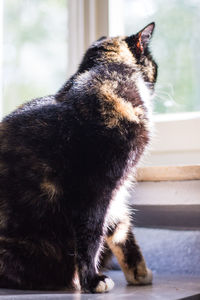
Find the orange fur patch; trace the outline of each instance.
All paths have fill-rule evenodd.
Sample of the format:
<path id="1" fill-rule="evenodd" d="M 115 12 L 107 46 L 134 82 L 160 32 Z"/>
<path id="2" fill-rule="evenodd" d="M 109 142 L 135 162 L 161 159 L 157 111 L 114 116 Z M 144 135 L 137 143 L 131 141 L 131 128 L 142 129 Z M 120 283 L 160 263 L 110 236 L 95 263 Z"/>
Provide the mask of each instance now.
<path id="1" fill-rule="evenodd" d="M 49 181 L 45 180 L 44 180 L 43 184 L 42 182 L 40 186 L 44 194 L 47 194 L 50 201 L 52 201 L 56 195 L 58 195 L 60 192 L 57 186 L 53 183 Z"/>
<path id="2" fill-rule="evenodd" d="M 106 80 L 100 88 L 100 95 L 104 97 L 104 101 L 105 101 L 109 102 L 112 106 L 113 108 L 111 112 L 110 118 L 108 118 L 107 122 L 107 126 L 112 128 L 118 125 L 119 125 L 120 119 L 126 119 L 131 122 L 134 122 L 138 124 L 140 123 L 140 118 L 144 113 L 141 107 L 136 107 L 134 108 L 131 103 L 118 96 L 114 91 L 114 88 L 116 88 L 116 82 Z"/>
<path id="3" fill-rule="evenodd" d="M 129 267 L 127 263 L 125 263 L 125 259 L 124 254 L 122 248 L 114 243 L 113 244 L 113 239 L 114 238 L 110 237 L 105 239 L 109 247 L 113 253 L 116 257 L 122 270 L 123 271 L 126 278 L 127 282 L 134 284 L 140 284 L 140 283 L 134 275 L 134 269 L 130 268 Z M 142 261 L 136 266 L 137 270 L 137 276 L 140 277 L 145 277 L 147 274 L 147 270 L 146 265 L 144 259 L 142 259 Z"/>
<path id="4" fill-rule="evenodd" d="M 131 66 L 136 65 L 136 60 L 135 58 L 129 49 L 127 43 L 121 39 L 119 38 L 113 38 L 112 40 L 112 44 L 110 44 L 106 45 L 106 48 L 111 51 L 109 51 L 105 53 L 106 59 L 111 62 L 116 62 L 123 63 L 131 65 Z"/>

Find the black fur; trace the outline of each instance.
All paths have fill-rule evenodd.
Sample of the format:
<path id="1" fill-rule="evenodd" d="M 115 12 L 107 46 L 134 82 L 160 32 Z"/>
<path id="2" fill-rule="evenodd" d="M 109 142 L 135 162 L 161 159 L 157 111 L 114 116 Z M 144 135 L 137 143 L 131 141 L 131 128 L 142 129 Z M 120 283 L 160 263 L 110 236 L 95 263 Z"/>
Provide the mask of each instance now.
<path id="1" fill-rule="evenodd" d="M 131 65 L 120 59 L 121 44 L 129 47 L 125 40 L 120 38 L 110 39 L 103 38 L 94 43 L 86 54 L 78 70 L 56 95 L 34 100 L 20 107 L 5 118 L 0 125 L 0 287 L 7 288 L 32 289 L 59 289 L 67 287 L 72 287 L 74 274 L 78 270 L 81 288 L 86 291 L 94 291 L 100 281 L 104 281 L 105 277 L 98 275 L 94 259 L 106 235 L 105 220 L 115 190 L 122 184 L 131 168 L 134 168 L 149 141 L 148 121 L 147 110 L 138 90 L 136 82 L 130 77 L 135 74 L 140 74 L 148 83 L 152 82 L 152 78 L 148 79 L 138 59 L 138 52 L 136 64 Z M 139 123 L 135 122 L 124 108 L 129 101 L 133 108 L 139 107 L 143 114 Z M 129 247 L 128 241 L 123 245 L 124 253 L 128 252 L 127 264 L 135 265 L 131 258 L 132 248 L 134 256 L 134 245 Z M 102 92 L 103 85 L 108 82 L 118 82 L 117 88 L 108 88 Z M 154 75 L 156 78 L 156 66 L 151 57 L 151 68 L 155 69 Z M 112 59 L 110 55 L 112 51 L 119 60 Z M 147 57 L 149 53 L 147 49 L 143 55 Z M 133 49 L 131 55 L 135 55 Z"/>

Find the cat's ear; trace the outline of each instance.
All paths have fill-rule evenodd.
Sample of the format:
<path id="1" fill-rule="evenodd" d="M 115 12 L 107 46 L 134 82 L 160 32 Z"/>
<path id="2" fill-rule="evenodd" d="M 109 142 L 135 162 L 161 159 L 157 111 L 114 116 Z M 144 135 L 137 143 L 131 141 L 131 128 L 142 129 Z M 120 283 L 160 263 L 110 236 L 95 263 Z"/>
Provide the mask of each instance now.
<path id="1" fill-rule="evenodd" d="M 101 37 L 94 42 L 92 46 L 96 46 L 100 45 L 103 40 L 107 39 L 107 37 L 105 36 L 103 36 Z"/>
<path id="2" fill-rule="evenodd" d="M 99 42 L 105 39 L 107 39 L 107 37 L 105 36 L 104 36 L 100 37 L 100 38 L 95 41 L 98 42 Z"/>
<path id="3" fill-rule="evenodd" d="M 153 33 L 155 27 L 155 23 L 153 22 L 144 27 L 140 32 L 139 31 L 136 35 L 136 46 L 138 51 L 140 51 L 140 53 L 144 53 L 145 49 L 147 48 Z"/>

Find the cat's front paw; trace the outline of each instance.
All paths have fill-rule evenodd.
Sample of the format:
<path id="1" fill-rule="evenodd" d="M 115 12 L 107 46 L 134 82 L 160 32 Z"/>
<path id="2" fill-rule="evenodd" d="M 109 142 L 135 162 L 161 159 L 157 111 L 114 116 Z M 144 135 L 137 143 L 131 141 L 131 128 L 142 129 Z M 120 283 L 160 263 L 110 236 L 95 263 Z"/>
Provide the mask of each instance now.
<path id="1" fill-rule="evenodd" d="M 114 283 L 111 278 L 108 277 L 104 275 L 99 275 L 99 276 L 95 278 L 95 285 L 93 281 L 93 287 L 91 289 L 92 292 L 95 293 L 102 293 L 110 291 L 114 286 Z"/>
<path id="2" fill-rule="evenodd" d="M 112 279 L 108 277 L 107 276 L 104 280 L 100 280 L 98 284 L 95 289 L 96 294 L 97 293 L 101 293 L 110 291 L 114 286 L 114 283 Z"/>

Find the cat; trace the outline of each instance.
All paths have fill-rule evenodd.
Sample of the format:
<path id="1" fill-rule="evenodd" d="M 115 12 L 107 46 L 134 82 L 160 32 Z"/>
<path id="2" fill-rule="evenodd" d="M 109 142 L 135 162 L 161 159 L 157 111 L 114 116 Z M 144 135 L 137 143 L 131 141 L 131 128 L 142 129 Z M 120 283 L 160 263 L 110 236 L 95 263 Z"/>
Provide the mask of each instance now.
<path id="1" fill-rule="evenodd" d="M 132 212 L 126 199 L 126 192 L 133 181 L 137 163 L 148 145 L 151 134 L 151 100 L 157 75 L 157 66 L 149 52 L 149 43 L 156 24 L 151 23 L 135 35 L 111 38 L 103 37 L 92 44 L 85 54 L 76 73 L 70 78 L 56 94 L 33 100 L 21 106 L 4 118 L 0 125 L 0 288 L 55 290 L 69 288 L 78 288 L 86 292 L 105 292 L 111 290 L 114 285 L 113 280 L 99 272 L 101 256 L 108 247 L 117 258 L 128 282 L 132 284 L 147 284 L 152 282 L 152 273 L 146 266 L 143 256 L 132 232 Z"/>

